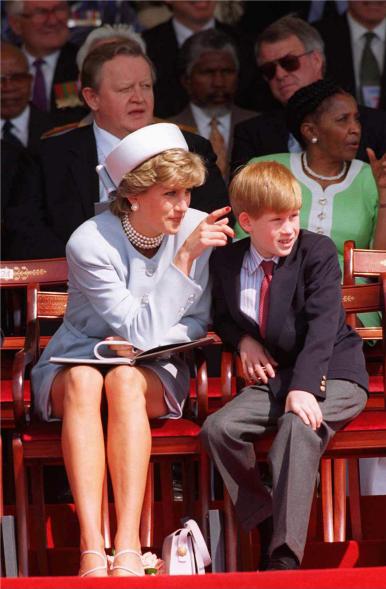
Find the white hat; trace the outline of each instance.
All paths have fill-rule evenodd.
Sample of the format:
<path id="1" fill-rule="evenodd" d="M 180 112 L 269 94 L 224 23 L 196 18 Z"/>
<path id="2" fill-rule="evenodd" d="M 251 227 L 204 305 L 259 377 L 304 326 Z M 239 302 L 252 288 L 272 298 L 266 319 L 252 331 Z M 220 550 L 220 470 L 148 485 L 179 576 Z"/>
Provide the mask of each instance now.
<path id="1" fill-rule="evenodd" d="M 134 169 L 142 163 L 152 157 L 166 150 L 178 148 L 189 151 L 186 141 L 178 126 L 170 123 L 159 123 L 146 126 L 130 134 L 121 141 L 118 145 L 107 157 L 104 164 L 96 167 L 97 172 L 106 188 L 109 193 L 115 190 L 119 185 L 124 175 Z"/>

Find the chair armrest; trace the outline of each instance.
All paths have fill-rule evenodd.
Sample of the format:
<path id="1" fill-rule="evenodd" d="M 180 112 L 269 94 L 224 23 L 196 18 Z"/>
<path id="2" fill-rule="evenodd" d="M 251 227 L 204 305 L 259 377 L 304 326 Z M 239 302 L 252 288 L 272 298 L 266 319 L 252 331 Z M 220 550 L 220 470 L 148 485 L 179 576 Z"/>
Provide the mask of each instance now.
<path id="1" fill-rule="evenodd" d="M 16 428 L 20 431 L 25 428 L 29 421 L 29 413 L 25 397 L 25 377 L 27 366 L 35 364 L 37 359 L 38 341 L 38 330 L 36 322 L 31 322 L 28 326 L 24 347 L 16 353 L 12 368 L 12 388 L 14 416 Z"/>
<path id="2" fill-rule="evenodd" d="M 196 376 L 195 377 L 197 401 L 197 418 L 200 423 L 204 421 L 208 414 L 208 381 L 207 364 L 205 356 L 200 348 L 195 349 Z"/>

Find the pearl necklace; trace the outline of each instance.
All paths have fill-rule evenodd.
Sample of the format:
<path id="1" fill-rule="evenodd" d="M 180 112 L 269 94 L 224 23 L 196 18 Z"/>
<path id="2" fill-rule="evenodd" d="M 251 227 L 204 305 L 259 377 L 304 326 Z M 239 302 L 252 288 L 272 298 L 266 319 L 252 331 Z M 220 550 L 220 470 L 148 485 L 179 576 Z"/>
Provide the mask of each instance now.
<path id="1" fill-rule="evenodd" d="M 131 224 L 129 220 L 127 213 L 126 215 L 121 216 L 121 221 L 123 229 L 127 237 L 132 244 L 136 247 L 147 250 L 152 249 L 159 247 L 163 239 L 164 234 L 162 233 L 154 237 L 148 237 L 141 234 L 137 232 Z"/>
<path id="2" fill-rule="evenodd" d="M 308 165 L 306 152 L 302 152 L 302 163 L 304 168 L 306 172 L 314 177 L 319 179 L 329 181 L 333 180 L 337 180 L 341 178 L 346 174 L 347 168 L 347 162 L 343 162 L 342 170 L 337 175 L 333 176 L 326 176 L 320 175 L 313 171 Z"/>

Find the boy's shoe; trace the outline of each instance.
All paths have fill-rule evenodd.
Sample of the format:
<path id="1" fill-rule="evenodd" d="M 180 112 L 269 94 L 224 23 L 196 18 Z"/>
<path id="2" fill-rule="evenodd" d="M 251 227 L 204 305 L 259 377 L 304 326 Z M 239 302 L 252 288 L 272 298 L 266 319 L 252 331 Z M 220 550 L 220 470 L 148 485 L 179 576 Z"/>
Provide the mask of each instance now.
<path id="1" fill-rule="evenodd" d="M 295 570 L 299 568 L 300 564 L 297 558 L 287 545 L 284 544 L 273 551 L 268 563 L 266 570 Z"/>

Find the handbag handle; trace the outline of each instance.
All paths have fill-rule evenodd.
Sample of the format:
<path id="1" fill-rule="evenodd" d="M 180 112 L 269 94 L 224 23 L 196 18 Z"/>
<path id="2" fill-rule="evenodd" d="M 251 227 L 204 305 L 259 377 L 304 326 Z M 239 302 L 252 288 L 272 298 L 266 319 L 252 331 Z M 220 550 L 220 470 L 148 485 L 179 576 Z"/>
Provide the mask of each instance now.
<path id="1" fill-rule="evenodd" d="M 205 567 L 211 563 L 211 558 L 205 541 L 201 531 L 199 527 L 196 522 L 192 519 L 191 519 L 184 523 L 184 528 L 182 528 L 179 537 L 179 541 L 180 539 L 185 546 L 189 533 L 191 534 L 197 551 L 201 557 Z"/>

